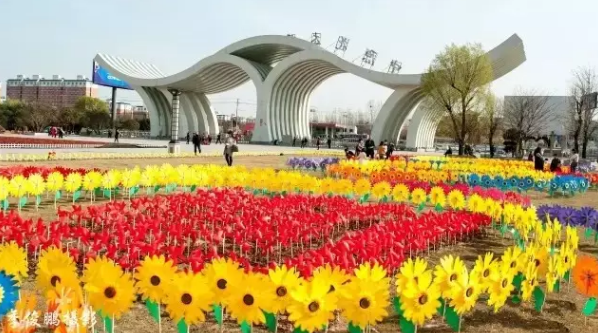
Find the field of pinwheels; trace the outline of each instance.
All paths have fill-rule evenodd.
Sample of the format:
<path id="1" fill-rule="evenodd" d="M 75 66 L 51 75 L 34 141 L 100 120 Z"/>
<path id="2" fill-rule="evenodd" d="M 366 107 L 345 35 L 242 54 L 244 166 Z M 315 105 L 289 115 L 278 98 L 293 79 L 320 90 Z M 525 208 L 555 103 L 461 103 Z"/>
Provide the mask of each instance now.
<path id="1" fill-rule="evenodd" d="M 233 168 L 224 167 L 221 158 L 135 159 L 90 160 L 5 163 L 0 169 L 0 312 L 2 332 L 239 332 L 489 332 L 588 332 L 597 328 L 598 266 L 598 197 L 591 175 L 531 171 L 526 162 L 403 157 L 391 161 L 347 162 L 335 156 L 314 156 L 239 156 Z"/>

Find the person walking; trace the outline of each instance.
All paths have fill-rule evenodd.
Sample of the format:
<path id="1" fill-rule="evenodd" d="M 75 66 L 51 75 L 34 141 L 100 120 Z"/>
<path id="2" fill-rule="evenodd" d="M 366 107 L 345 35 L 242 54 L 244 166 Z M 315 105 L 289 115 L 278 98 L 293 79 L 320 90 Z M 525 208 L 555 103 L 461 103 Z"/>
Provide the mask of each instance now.
<path id="1" fill-rule="evenodd" d="M 394 143 L 390 142 L 388 145 L 387 153 L 386 154 L 386 158 L 389 159 L 390 159 L 393 154 L 395 147 Z"/>
<path id="2" fill-rule="evenodd" d="M 187 132 L 186 137 L 186 144 L 189 145 L 190 143 L 190 134 L 191 133 Z"/>
<path id="3" fill-rule="evenodd" d="M 318 150 L 320 150 L 320 143 L 321 145 L 320 137 L 317 137 L 316 143 L 317 149 Z"/>
<path id="4" fill-rule="evenodd" d="M 232 166 L 233 162 L 233 153 L 238 151 L 237 143 L 232 135 L 232 133 L 229 133 L 226 138 L 225 140 L 224 155 L 226 162 L 228 166 Z"/>
<path id="5" fill-rule="evenodd" d="M 115 130 L 114 141 L 115 143 L 119 143 L 119 141 L 120 133 L 118 129 Z"/>
<path id="6" fill-rule="evenodd" d="M 368 135 L 367 139 L 365 142 L 365 152 L 367 157 L 371 159 L 375 159 L 374 158 L 376 147 L 374 140 Z"/>
<path id="7" fill-rule="evenodd" d="M 217 135 L 215 144 L 219 144 L 219 143 L 221 144 L 222 143 L 221 138 L 221 133 L 218 133 Z"/>
<path id="8" fill-rule="evenodd" d="M 355 154 L 358 158 L 363 151 L 364 153 L 364 145 L 363 140 L 359 140 L 357 145 L 356 146 L 355 150 Z"/>
<path id="9" fill-rule="evenodd" d="M 452 156 L 453 152 L 451 147 L 449 146 L 444 155 L 445 157 L 448 156 Z"/>
<path id="10" fill-rule="evenodd" d="M 194 148 L 194 153 L 196 156 L 199 152 L 201 155 L 201 141 L 198 133 L 196 131 L 193 136 L 192 141 Z"/>
<path id="11" fill-rule="evenodd" d="M 296 142 L 297 138 L 296 136 L 294 137 L 293 138 L 292 143 L 292 147 L 295 147 Z"/>
<path id="12" fill-rule="evenodd" d="M 332 139 L 330 135 L 327 139 L 327 143 L 328 149 L 331 149 Z"/>
<path id="13" fill-rule="evenodd" d="M 579 155 L 576 149 L 572 149 L 572 154 L 570 158 L 570 165 L 571 173 L 575 173 L 577 170 L 578 165 L 579 161 Z"/>
<path id="14" fill-rule="evenodd" d="M 378 158 L 381 159 L 385 159 L 386 157 L 387 152 L 388 148 L 385 142 L 383 141 L 381 141 L 379 146 L 378 147 Z"/>
<path id="15" fill-rule="evenodd" d="M 537 147 L 534 151 L 534 164 L 535 170 L 542 171 L 544 170 L 544 158 L 542 155 L 542 151 L 541 147 Z"/>

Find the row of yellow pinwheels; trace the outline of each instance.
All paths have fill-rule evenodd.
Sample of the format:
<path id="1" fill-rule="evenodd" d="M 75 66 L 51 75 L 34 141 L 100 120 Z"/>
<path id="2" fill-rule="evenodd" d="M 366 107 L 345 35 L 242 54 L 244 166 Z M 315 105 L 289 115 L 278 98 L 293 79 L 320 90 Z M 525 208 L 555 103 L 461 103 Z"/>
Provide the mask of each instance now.
<path id="1" fill-rule="evenodd" d="M 218 323 L 222 324 L 224 310 L 248 332 L 253 325 L 266 324 L 274 333 L 279 315 L 286 315 L 298 330 L 312 332 L 328 327 L 338 312 L 349 324 L 349 331 L 365 331 L 389 316 L 388 309 L 392 304 L 399 315 L 403 332 L 413 332 L 439 312 L 454 331 L 460 330 L 463 316 L 483 299 L 497 313 L 510 296 L 514 303 L 533 301 L 537 311 L 542 312 L 547 293 L 559 292 L 561 283 L 577 279 L 575 267 L 579 239 L 575 228 L 563 228 L 558 221 L 551 221 L 545 226 L 535 224 L 533 241 L 508 248 L 499 259 L 491 253 L 480 256 L 470 271 L 461 258 L 450 255 L 443 257 L 433 270 L 427 269 L 428 265 L 424 259 L 408 259 L 400 268 L 396 277 L 396 298 L 391 300 L 390 295 L 392 274 L 377 264 L 364 263 L 351 274 L 337 267 L 326 265 L 318 268 L 311 277 L 300 277 L 293 267 L 280 266 L 264 271 L 245 272 L 233 261 L 226 259 L 215 259 L 198 272 L 180 271 L 174 264 L 163 257 L 147 257 L 131 275 L 111 260 L 101 257 L 89 260 L 80 279 L 76 265 L 66 252 L 55 248 L 46 249 L 40 254 L 35 277 L 37 289 L 48 297 L 49 311 L 57 311 L 62 319 L 73 313 L 77 314 L 90 307 L 99 312 L 110 328 L 108 332 L 114 332 L 114 321 L 130 309 L 136 298 L 136 294 L 140 294 L 152 316 L 161 324 L 160 313 L 163 305 L 180 332 L 188 332 L 188 327 L 206 321 L 206 312 L 213 312 Z M 14 325 L 22 319 L 13 310 L 21 283 L 28 275 L 27 253 L 13 243 L 0 245 L 0 296 L 0 308 L 13 312 L 7 325 Z M 545 288 L 540 287 L 540 282 L 545 282 Z"/>
<path id="2" fill-rule="evenodd" d="M 169 158 L 194 158 L 221 157 L 223 153 L 204 153 L 197 155 L 191 152 L 182 152 L 177 154 L 150 152 L 130 153 L 132 152 L 122 153 L 84 152 L 56 152 L 49 154 L 45 153 L 33 154 L 11 153 L 13 154 L 0 154 L 0 161 L 13 162 L 28 162 L 54 160 L 85 160 L 108 159 L 146 159 Z M 345 156 L 342 151 L 329 150 L 325 151 L 307 150 L 290 150 L 286 151 L 251 151 L 234 153 L 237 156 L 275 156 L 286 155 L 319 156 Z"/>
<path id="3" fill-rule="evenodd" d="M 531 177 L 534 181 L 539 180 L 549 180 L 555 177 L 553 173 L 545 171 L 538 171 L 528 167 L 526 164 L 521 165 L 517 163 L 509 164 L 490 164 L 481 162 L 479 163 L 450 163 L 439 164 L 427 161 L 411 161 L 407 162 L 404 160 L 376 160 L 366 161 L 344 160 L 335 165 L 330 165 L 327 169 L 329 173 L 340 173 L 345 174 L 355 172 L 366 175 L 385 171 L 389 172 L 398 171 L 411 173 L 426 172 L 431 175 L 437 175 L 444 180 L 458 180 L 460 175 L 478 174 L 480 176 L 486 175 L 492 177 L 500 176 L 504 178 L 519 177 L 517 178 Z"/>

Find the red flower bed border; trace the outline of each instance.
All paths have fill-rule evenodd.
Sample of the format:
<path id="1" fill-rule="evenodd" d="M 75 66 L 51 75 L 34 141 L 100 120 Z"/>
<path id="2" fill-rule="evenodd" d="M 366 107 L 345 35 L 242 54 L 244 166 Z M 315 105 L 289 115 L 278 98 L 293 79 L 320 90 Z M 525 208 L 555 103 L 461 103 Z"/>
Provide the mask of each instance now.
<path id="1" fill-rule="evenodd" d="M 62 139 L 31 137 L 4 136 L 0 136 L 0 145 L 8 145 L 13 144 L 17 145 L 28 144 L 34 144 L 57 145 L 70 145 L 74 144 L 85 145 L 103 145 L 107 142 L 80 140 Z"/>

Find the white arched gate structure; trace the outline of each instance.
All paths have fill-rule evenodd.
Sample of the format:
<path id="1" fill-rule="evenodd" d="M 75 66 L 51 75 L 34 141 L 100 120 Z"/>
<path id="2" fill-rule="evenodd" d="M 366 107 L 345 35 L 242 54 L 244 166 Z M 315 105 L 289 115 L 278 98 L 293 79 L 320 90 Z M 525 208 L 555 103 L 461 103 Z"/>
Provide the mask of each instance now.
<path id="1" fill-rule="evenodd" d="M 256 127 L 252 138 L 253 142 L 268 142 L 290 137 L 310 137 L 309 118 L 309 108 L 311 93 L 324 81 L 337 74 L 349 73 L 394 90 L 383 106 L 373 125 L 372 136 L 375 141 L 388 140 L 397 141 L 402 127 L 409 116 L 413 115 L 408 130 L 407 147 L 422 148 L 433 146 L 434 136 L 439 120 L 424 109 L 420 111 L 418 106 L 424 97 L 420 89 L 421 74 L 389 74 L 368 69 L 355 65 L 316 45 L 294 37 L 273 35 L 253 37 L 232 44 L 179 73 L 167 76 L 152 65 L 102 54 L 96 56 L 95 61 L 119 78 L 127 82 L 140 94 L 150 114 L 151 136 L 163 136 L 172 135 L 177 122 L 173 115 L 181 115 L 178 122 L 178 133 L 203 132 L 214 135 L 219 131 L 215 114 L 206 95 L 218 93 L 233 89 L 250 80 L 255 85 L 257 97 Z M 526 60 L 522 40 L 514 35 L 488 53 L 493 65 L 495 79 L 505 75 Z"/>

